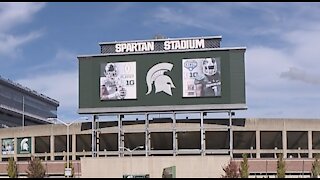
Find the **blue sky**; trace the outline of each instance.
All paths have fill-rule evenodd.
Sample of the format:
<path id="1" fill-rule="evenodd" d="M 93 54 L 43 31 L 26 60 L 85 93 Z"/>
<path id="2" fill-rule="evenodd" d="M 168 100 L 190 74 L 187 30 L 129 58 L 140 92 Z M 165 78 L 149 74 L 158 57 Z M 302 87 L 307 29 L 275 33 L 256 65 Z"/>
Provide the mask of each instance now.
<path id="1" fill-rule="evenodd" d="M 58 115 L 60 119 L 70 120 L 80 117 L 77 113 L 78 103 L 78 55 L 99 53 L 99 42 L 129 40 L 150 39 L 157 34 L 161 34 L 171 38 L 222 35 L 221 47 L 247 47 L 245 55 L 247 111 L 236 112 L 237 117 L 260 118 L 320 118 L 320 3 L 300 3 L 296 2 L 284 3 L 218 3 L 214 2 L 200 3 L 134 3 L 130 2 L 112 3 L 108 2 L 94 3 L 0 3 L 0 75 L 46 95 L 59 101 Z"/>

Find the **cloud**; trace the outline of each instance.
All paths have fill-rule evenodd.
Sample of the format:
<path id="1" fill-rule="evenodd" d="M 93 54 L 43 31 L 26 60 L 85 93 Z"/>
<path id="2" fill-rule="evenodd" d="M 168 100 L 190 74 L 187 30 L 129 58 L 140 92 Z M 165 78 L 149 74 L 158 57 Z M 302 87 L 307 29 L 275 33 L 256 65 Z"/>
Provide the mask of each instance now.
<path id="1" fill-rule="evenodd" d="M 58 72 L 50 74 L 38 74 L 38 75 L 26 78 L 18 79 L 17 82 L 24 86 L 25 86 L 42 93 L 54 99 L 58 100 L 63 107 L 72 107 L 74 106 L 77 99 L 78 76 L 78 74 L 75 70 L 71 72 Z"/>
<path id="2" fill-rule="evenodd" d="M 17 3 L 8 3 L 0 2 L 0 25 L 1 23 L 0 30 L 0 55 L 5 55 L 11 57 L 16 57 L 19 51 L 19 47 L 28 43 L 42 36 L 43 32 L 40 30 L 34 30 L 33 32 L 21 34 L 13 34 L 12 29 L 22 24 L 27 23 L 31 21 L 35 13 L 41 10 L 45 5 L 45 3 L 25 3 L 21 2 Z"/>
<path id="3" fill-rule="evenodd" d="M 78 98 L 78 71 L 59 71 L 49 74 L 45 73 L 16 80 L 18 84 L 19 82 L 20 84 L 38 92 L 40 92 L 45 95 L 58 101 L 59 101 L 60 105 L 58 108 L 58 112 L 62 113 L 71 114 L 75 115 L 77 110 Z"/>
<path id="4" fill-rule="evenodd" d="M 280 75 L 281 78 L 285 78 L 291 80 L 295 80 L 307 83 L 313 84 L 320 85 L 320 76 L 313 76 L 309 74 L 308 74 L 302 70 L 299 69 L 294 67 L 291 67 L 288 71 L 284 72 L 283 71 Z"/>
<path id="5" fill-rule="evenodd" d="M 268 3 L 246 2 L 232 3 L 211 2 L 209 3 L 182 3 L 158 7 L 157 9 L 152 11 L 152 19 L 149 20 L 155 24 L 161 23 L 165 25 L 167 24 L 174 28 L 178 28 L 182 29 L 189 28 L 196 28 L 200 30 L 205 30 L 211 33 L 213 32 L 227 34 L 237 34 L 238 36 L 279 35 L 285 30 L 291 31 L 295 29 L 303 29 L 312 26 L 320 20 L 320 3 Z"/>
<path id="6" fill-rule="evenodd" d="M 41 10 L 45 5 L 45 3 L 33 2 L 35 3 L 25 2 L 14 3 L 10 2 L 1 2 L 0 5 L 0 24 L 1 24 L 0 28 L 0 32 L 4 33 L 4 32 L 8 31 L 12 28 L 20 24 L 27 23 L 25 22 L 30 22 L 34 14 Z"/>
<path id="7" fill-rule="evenodd" d="M 76 53 L 65 49 L 58 49 L 52 59 L 45 63 L 37 66 L 33 66 L 28 68 L 23 78 L 17 79 L 16 82 L 31 89 L 41 93 L 45 95 L 58 101 L 60 105 L 58 108 L 58 117 L 65 121 L 72 121 L 76 118 L 81 116 L 77 114 L 78 106 L 78 71 L 76 67 L 77 63 L 76 58 Z"/>
<path id="8" fill-rule="evenodd" d="M 246 114 L 246 117 L 297 117 L 306 118 L 313 117 L 320 118 L 320 113 L 316 108 L 320 106 L 319 79 L 320 79 L 319 64 L 320 51 L 318 50 L 320 39 L 320 12 L 320 3 L 179 3 L 170 5 L 162 4 L 151 9 L 147 25 L 152 26 L 157 25 L 163 27 L 167 25 L 171 28 L 181 30 L 178 34 L 187 34 L 188 32 L 215 33 L 223 35 L 223 43 L 226 41 L 244 44 L 248 47 L 245 54 L 246 72 L 246 86 L 248 110 L 240 113 Z M 43 64 L 33 69 L 29 69 L 30 75 L 18 80 L 19 83 L 36 90 L 61 102 L 59 109 L 68 115 L 76 114 L 78 99 L 78 78 L 77 71 L 65 68 L 65 63 L 69 63 L 72 68 L 77 62 L 75 58 L 77 53 L 60 49 L 49 63 Z M 45 4 L 37 4 L 28 10 L 22 10 L 25 17 L 19 17 L 19 11 L 12 11 L 10 16 L 1 3 L 0 8 L 0 23 L 8 26 L 0 28 L 0 52 L 9 54 L 15 52 L 21 46 L 42 36 L 41 32 L 25 34 L 16 35 L 8 34 L 12 28 L 31 21 L 35 13 L 43 8 Z M 112 13 L 118 15 L 131 8 L 133 4 L 127 4 L 123 8 L 120 4 Z M 113 18 L 114 25 L 119 25 L 119 18 Z M 6 50 L 6 42 L 10 45 L 13 51 Z M 1 18 L 6 16 L 11 18 Z"/>
<path id="9" fill-rule="evenodd" d="M 0 34 L 0 54 L 5 55 L 12 57 L 16 57 L 17 56 L 18 48 L 23 45 L 27 44 L 27 43 L 32 41 L 42 36 L 44 34 L 40 31 L 36 32 L 32 32 L 26 35 L 22 35 L 16 36 L 8 34 Z"/>
<path id="10" fill-rule="evenodd" d="M 181 6 L 183 7 L 175 6 L 171 6 L 167 7 L 163 6 L 158 8 L 153 15 L 152 21 L 158 21 L 162 23 L 174 25 L 176 27 L 185 28 L 185 26 L 208 30 L 209 29 L 212 31 L 221 31 L 226 29 L 219 25 L 219 17 L 223 17 L 226 18 L 230 17 L 230 12 L 224 10 L 224 8 L 220 9 L 209 5 L 209 6 L 198 4 L 191 3 L 191 6 Z M 183 3 L 179 5 L 184 5 Z"/>
<path id="11" fill-rule="evenodd" d="M 249 109 L 247 113 L 247 117 L 253 116 L 258 117 L 283 117 L 292 118 L 296 117 L 303 118 L 320 118 L 320 114 L 312 108 L 320 106 L 320 93 L 319 95 L 320 74 L 318 70 L 318 56 L 313 55 L 318 53 L 306 53 L 305 46 L 310 46 L 307 44 L 317 44 L 317 38 L 312 39 L 313 31 L 309 31 L 309 33 L 304 34 L 294 33 L 299 36 L 304 36 L 306 40 L 291 46 L 290 43 L 292 39 L 285 41 L 289 45 L 284 48 L 270 47 L 262 46 L 249 48 L 246 53 L 246 67 L 247 101 Z M 317 49 L 312 48 L 314 52 Z"/>
<path id="12" fill-rule="evenodd" d="M 78 94 L 78 71 L 75 67 L 77 63 L 75 53 L 71 52 L 71 51 L 59 49 L 54 56 L 51 61 L 49 60 L 51 63 L 41 65 L 34 67 L 33 66 L 28 68 L 24 77 L 18 80 L 17 81 L 21 84 L 37 91 L 41 92 L 46 95 L 59 101 L 60 101 L 61 108 L 69 108 L 76 107 Z M 66 67 L 68 64 L 68 62 L 72 63 L 72 66 Z M 63 64 L 63 67 L 60 65 Z M 62 68 L 65 67 L 65 69 Z"/>
<path id="13" fill-rule="evenodd" d="M 49 59 L 41 64 L 40 63 L 30 67 L 28 67 L 27 72 L 27 73 L 32 74 L 39 72 L 47 72 L 51 73 L 56 72 L 57 68 L 59 70 L 65 70 L 76 69 L 78 61 L 77 60 L 77 53 L 68 50 L 62 49 L 58 49 L 54 57 L 55 58 Z M 64 64 L 63 65 L 63 66 L 60 65 Z"/>

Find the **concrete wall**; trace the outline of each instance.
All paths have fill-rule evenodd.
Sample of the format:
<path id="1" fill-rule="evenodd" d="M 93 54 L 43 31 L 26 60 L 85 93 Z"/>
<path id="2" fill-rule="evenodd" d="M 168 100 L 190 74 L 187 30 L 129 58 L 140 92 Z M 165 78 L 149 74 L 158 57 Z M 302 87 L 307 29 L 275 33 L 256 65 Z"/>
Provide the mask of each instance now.
<path id="1" fill-rule="evenodd" d="M 186 156 L 166 157 L 162 156 L 144 157 L 138 157 L 134 156 L 132 157 L 129 156 L 125 157 L 119 157 L 97 158 L 93 158 L 89 157 L 81 158 L 81 171 L 82 177 L 86 178 L 93 177 L 97 178 L 104 177 L 108 177 L 121 178 L 125 175 L 132 174 L 136 175 L 140 175 L 149 174 L 149 178 L 161 178 L 162 176 L 163 169 L 172 166 L 176 166 L 176 177 L 178 178 L 189 177 L 187 178 L 196 177 L 205 178 L 212 177 L 216 177 L 218 178 L 225 173 L 222 168 L 229 163 L 230 157 L 228 156 Z"/>
<path id="2" fill-rule="evenodd" d="M 43 165 L 46 171 L 46 176 L 47 176 L 56 177 L 54 176 L 60 177 L 64 177 L 64 172 L 66 161 L 42 161 L 42 165 Z M 27 172 L 28 164 L 30 162 L 23 161 L 17 162 L 17 166 L 18 176 L 20 177 L 24 177 L 27 175 L 26 170 Z M 0 178 L 7 177 L 8 177 L 7 173 L 8 162 L 0 162 Z M 75 177 L 79 177 L 81 174 L 80 161 L 72 161 L 72 165 L 74 168 L 74 175 Z"/>

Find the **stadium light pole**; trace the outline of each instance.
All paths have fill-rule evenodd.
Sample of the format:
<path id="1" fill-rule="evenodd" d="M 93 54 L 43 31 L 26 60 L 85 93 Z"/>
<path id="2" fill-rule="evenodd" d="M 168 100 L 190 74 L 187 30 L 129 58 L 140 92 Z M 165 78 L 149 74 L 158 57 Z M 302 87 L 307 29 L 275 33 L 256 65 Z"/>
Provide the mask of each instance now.
<path id="1" fill-rule="evenodd" d="M 120 148 L 124 148 L 123 149 L 128 151 L 129 153 L 130 151 L 130 159 L 131 163 L 129 164 L 131 164 L 130 169 L 131 169 L 130 172 L 131 173 L 130 176 L 134 176 L 132 174 L 132 155 L 135 150 L 139 149 L 143 149 L 145 147 L 143 146 L 138 146 L 133 149 L 132 150 L 128 148 L 124 147 L 120 147 Z"/>
<path id="2" fill-rule="evenodd" d="M 70 125 L 71 125 L 76 121 L 78 120 L 75 120 L 71 122 L 67 123 L 57 118 L 47 118 L 48 121 L 58 121 L 67 127 L 67 167 L 68 171 L 70 167 L 69 164 L 69 148 L 70 146 L 69 143 L 70 145 L 69 140 L 69 129 Z M 69 174 L 67 174 L 67 178 L 69 178 Z M 86 119 L 88 118 L 86 117 L 85 117 Z"/>

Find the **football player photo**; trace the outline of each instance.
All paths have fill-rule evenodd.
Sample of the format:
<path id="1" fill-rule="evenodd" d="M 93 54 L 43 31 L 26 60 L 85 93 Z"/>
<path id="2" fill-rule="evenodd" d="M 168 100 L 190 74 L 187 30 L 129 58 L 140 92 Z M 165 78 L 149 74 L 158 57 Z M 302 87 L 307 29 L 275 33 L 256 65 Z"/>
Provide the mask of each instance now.
<path id="1" fill-rule="evenodd" d="M 114 63 L 111 62 L 107 63 L 101 64 L 101 74 L 102 74 L 100 78 L 100 100 L 109 100 L 132 99 L 136 99 L 136 62 L 118 62 Z"/>
<path id="2" fill-rule="evenodd" d="M 212 97 L 221 96 L 221 86 L 220 63 L 220 58 L 207 58 L 187 59 L 183 59 L 183 97 Z"/>

